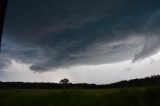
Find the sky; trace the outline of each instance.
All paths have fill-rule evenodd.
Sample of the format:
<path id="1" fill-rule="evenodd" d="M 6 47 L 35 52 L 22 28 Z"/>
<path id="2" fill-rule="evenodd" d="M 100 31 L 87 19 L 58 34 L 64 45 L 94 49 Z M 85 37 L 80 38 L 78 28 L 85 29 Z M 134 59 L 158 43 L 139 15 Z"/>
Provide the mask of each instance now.
<path id="1" fill-rule="evenodd" d="M 116 82 L 121 80 L 125 80 L 137 78 L 142 78 L 147 76 L 160 74 L 159 68 L 160 68 L 160 0 L 44 0 L 9 0 L 5 19 L 2 40 L 2 48 L 0 56 L 0 80 L 5 81 L 14 81 L 37 82 L 59 82 L 60 79 L 67 78 L 74 83 L 93 83 L 100 84 Z"/>

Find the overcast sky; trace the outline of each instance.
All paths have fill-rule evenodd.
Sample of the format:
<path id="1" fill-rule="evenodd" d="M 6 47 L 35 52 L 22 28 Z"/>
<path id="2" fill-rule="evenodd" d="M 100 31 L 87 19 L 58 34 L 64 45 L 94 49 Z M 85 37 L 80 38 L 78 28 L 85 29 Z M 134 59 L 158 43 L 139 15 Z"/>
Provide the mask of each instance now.
<path id="1" fill-rule="evenodd" d="M 63 78 L 68 78 L 72 83 L 82 82 L 102 84 L 103 83 L 109 83 L 127 79 L 140 78 L 156 74 L 160 74 L 160 20 L 160 0 L 9 0 L 5 20 L 2 42 L 2 52 L 0 56 L 0 80 L 5 81 L 41 81 L 45 82 L 48 81 L 57 82 Z"/>

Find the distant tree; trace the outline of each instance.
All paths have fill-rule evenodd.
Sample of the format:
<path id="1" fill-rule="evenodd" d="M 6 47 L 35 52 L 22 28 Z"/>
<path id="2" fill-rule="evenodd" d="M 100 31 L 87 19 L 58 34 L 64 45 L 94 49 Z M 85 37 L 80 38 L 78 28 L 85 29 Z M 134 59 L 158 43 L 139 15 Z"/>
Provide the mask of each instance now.
<path id="1" fill-rule="evenodd" d="M 69 83 L 69 79 L 65 78 L 63 79 L 61 79 L 59 83 L 62 84 L 68 84 Z"/>

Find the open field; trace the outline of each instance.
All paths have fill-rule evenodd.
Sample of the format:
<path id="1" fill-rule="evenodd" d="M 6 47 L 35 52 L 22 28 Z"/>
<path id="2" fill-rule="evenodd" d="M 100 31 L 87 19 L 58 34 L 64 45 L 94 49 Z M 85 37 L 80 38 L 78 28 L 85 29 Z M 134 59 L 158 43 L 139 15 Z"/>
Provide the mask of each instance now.
<path id="1" fill-rule="evenodd" d="M 95 89 L 91 90 L 79 89 L 66 89 L 62 90 L 50 89 L 51 90 L 45 89 L 0 89 L 0 106 L 160 106 L 160 87 L 155 87 L 157 88 L 135 88 L 107 89 Z"/>

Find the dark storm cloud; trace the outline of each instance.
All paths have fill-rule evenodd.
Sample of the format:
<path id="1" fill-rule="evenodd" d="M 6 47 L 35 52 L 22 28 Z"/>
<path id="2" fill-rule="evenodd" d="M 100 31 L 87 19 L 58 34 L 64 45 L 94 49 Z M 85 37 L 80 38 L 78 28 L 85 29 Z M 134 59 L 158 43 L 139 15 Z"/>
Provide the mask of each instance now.
<path id="1" fill-rule="evenodd" d="M 8 6 L 7 14 L 5 24 L 4 36 L 3 41 L 5 44 L 3 47 L 3 52 L 8 58 L 17 60 L 25 63 L 32 64 L 30 68 L 35 71 L 44 71 L 49 70 L 52 68 L 56 69 L 57 68 L 77 65 L 94 64 L 102 64 L 121 61 L 129 59 L 133 59 L 135 61 L 145 58 L 155 53 L 159 50 L 160 46 L 160 38 L 159 34 L 160 22 L 160 2 L 157 0 L 100 0 L 33 0 L 35 1 L 27 0 L 15 0 L 13 1 L 9 1 Z"/>

